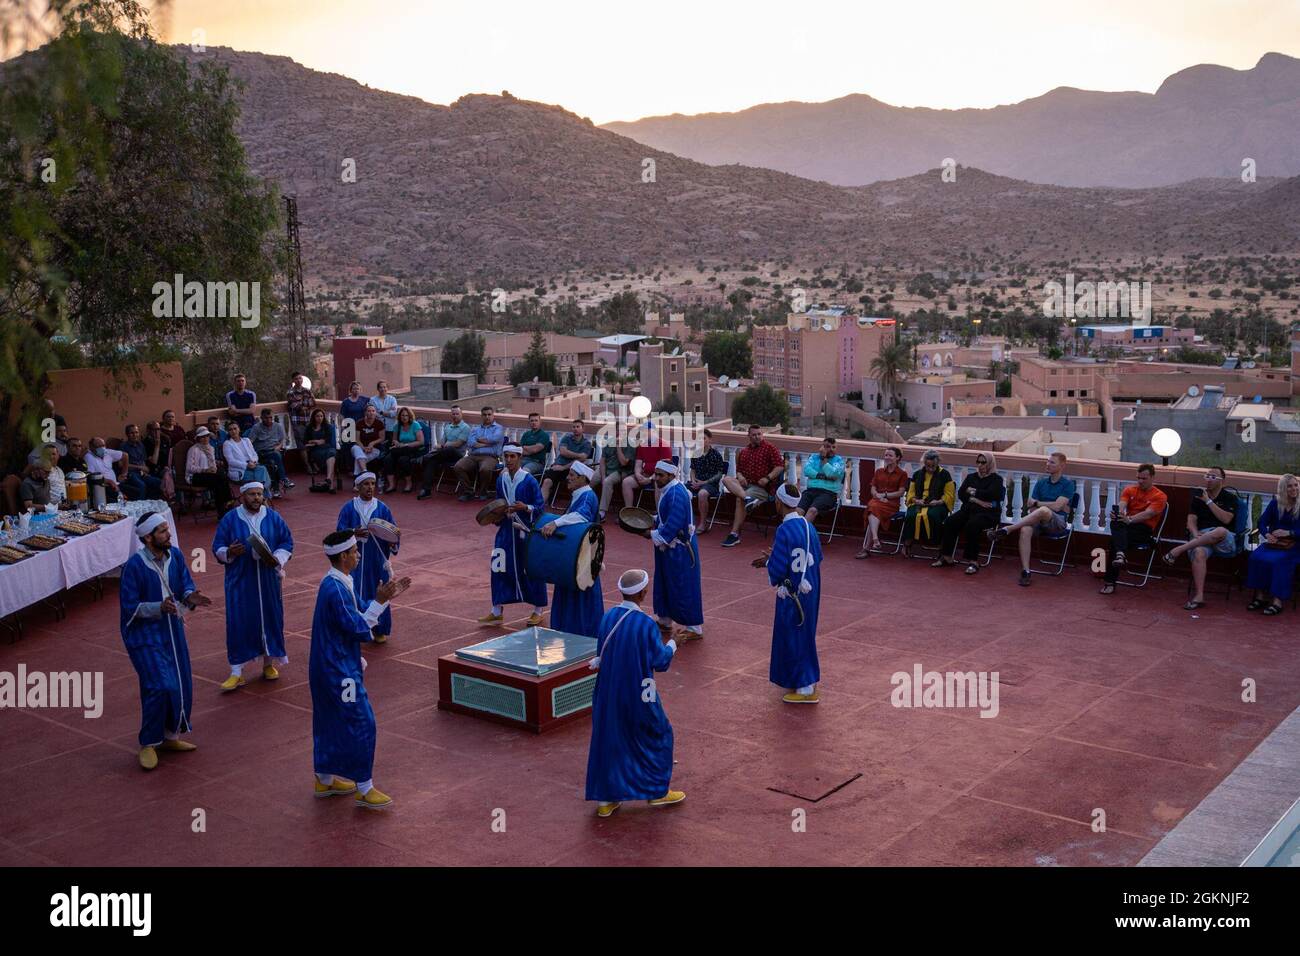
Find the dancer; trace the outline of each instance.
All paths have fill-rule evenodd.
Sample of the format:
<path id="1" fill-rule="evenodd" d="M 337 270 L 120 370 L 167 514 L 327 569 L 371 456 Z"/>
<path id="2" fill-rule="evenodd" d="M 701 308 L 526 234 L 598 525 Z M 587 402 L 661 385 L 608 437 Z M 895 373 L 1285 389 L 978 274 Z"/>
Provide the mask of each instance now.
<path id="1" fill-rule="evenodd" d="M 375 587 L 375 597 L 362 613 L 354 587 L 354 572 L 361 562 L 357 538 L 347 529 L 328 534 L 322 543 L 331 567 L 319 586 L 313 619 L 309 663 L 309 675 L 313 712 L 313 737 L 314 795 L 319 798 L 356 793 L 355 806 L 366 809 L 380 810 L 392 804 L 392 798 L 373 786 L 372 773 L 376 736 L 375 718 L 363 680 L 365 665 L 360 645 L 372 639 L 372 631 L 381 616 L 389 613 L 388 602 L 408 588 L 410 579 L 386 580 Z"/>
<path id="2" fill-rule="evenodd" d="M 357 476 L 354 482 L 356 497 L 344 505 L 340 511 L 336 531 L 351 531 L 358 540 L 359 561 L 353 575 L 358 602 L 367 604 L 374 599 L 378 585 L 391 579 L 391 557 L 398 552 L 398 543 L 379 542 L 366 528 L 372 519 L 379 519 L 395 524 L 395 520 L 390 509 L 376 497 L 377 477 L 374 472 L 367 471 Z M 391 612 L 385 611 L 374 625 L 374 643 L 385 644 L 392 630 Z"/>
<path id="3" fill-rule="evenodd" d="M 817 534 L 808 520 L 797 513 L 800 500 L 798 487 L 787 482 L 776 490 L 776 510 L 782 519 L 774 538 L 772 549 L 754 564 L 765 563 L 770 582 L 776 589 L 776 595 L 769 680 L 787 691 L 782 698 L 784 702 L 795 704 L 817 704 L 820 698 L 815 685 L 821 679 L 815 642 L 820 600 L 820 566 L 822 554 Z"/>
<path id="4" fill-rule="evenodd" d="M 647 534 L 655 544 L 655 564 L 653 604 L 661 629 L 669 630 L 675 622 L 678 626 L 673 636 L 680 642 L 702 639 L 703 618 L 698 544 L 693 523 L 692 496 L 677 478 L 678 468 L 669 460 L 661 460 L 655 466 L 654 479 L 661 490 L 656 510 L 655 529 Z"/>
<path id="5" fill-rule="evenodd" d="M 513 444 L 504 446 L 505 470 L 497 477 L 496 495 L 507 502 L 508 510 L 500 520 L 490 558 L 492 605 L 490 613 L 478 619 L 480 626 L 502 625 L 504 604 L 529 603 L 534 609 L 527 620 L 527 626 L 539 626 L 543 620 L 542 615 L 547 603 L 545 582 L 529 580 L 524 567 L 525 547 L 528 535 L 544 506 L 541 490 L 535 478 L 522 468 L 522 447 Z"/>
<path id="6" fill-rule="evenodd" d="M 158 750 L 181 752 L 194 751 L 197 745 L 180 739 L 181 734 L 191 732 L 192 679 L 188 646 L 182 616 L 190 610 L 211 604 L 211 600 L 197 590 L 180 549 L 172 546 L 170 527 L 162 514 L 152 513 L 139 520 L 134 531 L 144 544 L 123 566 L 120 585 L 120 628 L 123 641 L 139 680 L 142 712 L 138 758 L 141 768 L 152 771 L 158 764 Z"/>
<path id="7" fill-rule="evenodd" d="M 591 587 L 585 590 L 555 585 L 550 622 L 553 629 L 595 638 L 604 610 L 603 593 L 598 575 Z M 591 485 L 595 472 L 584 461 L 575 461 L 568 470 L 566 481 L 571 497 L 566 514 L 543 526 L 540 533 L 547 537 L 553 536 L 558 529 L 585 522 L 596 524 L 599 520 L 599 501 Z"/>
<path id="8" fill-rule="evenodd" d="M 653 806 L 671 805 L 685 800 L 685 792 L 669 788 L 673 765 L 673 731 L 658 695 L 653 674 L 668 669 L 678 645 L 671 639 L 665 645 L 652 619 L 641 608 L 650 578 L 644 569 L 631 569 L 620 577 L 618 586 L 625 600 L 602 617 L 597 636 L 597 655 L 588 666 L 598 671 L 592 706 L 592 731 L 586 779 L 586 800 L 598 801 L 597 816 L 607 818 L 626 800 L 645 799 Z"/>
<path id="9" fill-rule="evenodd" d="M 282 581 L 285 566 L 292 556 L 294 544 L 290 530 L 280 515 L 264 506 L 264 484 L 254 480 L 241 485 L 241 505 L 227 512 L 219 521 L 212 551 L 225 570 L 226 644 L 231 674 L 221 685 L 222 692 L 232 692 L 246 683 L 242 675 L 243 665 L 261 656 L 263 660 L 263 680 L 274 681 L 280 677 L 276 665 L 288 662 L 284 641 Z M 247 543 L 251 533 L 259 534 L 273 554 L 271 558 L 259 558 Z"/>

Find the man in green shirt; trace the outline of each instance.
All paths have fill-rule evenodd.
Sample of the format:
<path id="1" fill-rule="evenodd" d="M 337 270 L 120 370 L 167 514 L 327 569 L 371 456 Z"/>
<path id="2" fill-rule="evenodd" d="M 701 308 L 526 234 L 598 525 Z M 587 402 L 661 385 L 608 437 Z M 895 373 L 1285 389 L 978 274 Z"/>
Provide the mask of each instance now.
<path id="1" fill-rule="evenodd" d="M 636 447 L 625 434 L 622 443 L 612 442 L 605 445 L 601 451 L 600 472 L 597 477 L 600 489 L 599 514 L 603 521 L 615 489 L 620 488 L 624 479 L 632 473 L 635 465 Z"/>
<path id="2" fill-rule="evenodd" d="M 547 457 L 552 447 L 550 433 L 541 428 L 541 416 L 537 413 L 533 413 L 528 416 L 529 428 L 521 435 L 519 443 L 524 453 L 522 467 L 540 481 L 545 469 Z"/>

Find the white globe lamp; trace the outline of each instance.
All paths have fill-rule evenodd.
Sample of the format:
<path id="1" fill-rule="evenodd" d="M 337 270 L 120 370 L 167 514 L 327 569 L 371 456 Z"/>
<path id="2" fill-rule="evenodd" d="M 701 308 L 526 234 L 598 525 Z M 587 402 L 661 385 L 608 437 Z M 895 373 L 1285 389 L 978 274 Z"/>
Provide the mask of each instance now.
<path id="1" fill-rule="evenodd" d="M 648 417 L 652 409 L 652 403 L 646 396 L 637 396 L 632 399 L 629 404 L 629 410 L 632 416 L 639 419 Z"/>
<path id="2" fill-rule="evenodd" d="M 1161 428 L 1152 435 L 1151 446 L 1154 453 L 1162 458 L 1164 466 L 1168 466 L 1170 458 L 1178 453 L 1181 447 L 1181 438 L 1178 432 L 1171 428 Z"/>

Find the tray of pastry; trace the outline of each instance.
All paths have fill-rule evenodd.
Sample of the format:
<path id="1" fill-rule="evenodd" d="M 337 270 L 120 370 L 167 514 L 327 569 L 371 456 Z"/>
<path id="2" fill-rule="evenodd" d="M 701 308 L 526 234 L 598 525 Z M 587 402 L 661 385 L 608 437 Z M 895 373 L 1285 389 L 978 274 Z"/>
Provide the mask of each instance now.
<path id="1" fill-rule="evenodd" d="M 95 531 L 99 530 L 100 525 L 92 521 L 86 521 L 81 519 L 67 518 L 63 518 L 57 524 L 58 528 L 68 534 L 79 536 L 91 533 Z"/>
<path id="2" fill-rule="evenodd" d="M 97 511 L 91 511 L 84 516 L 100 524 L 111 524 L 129 517 L 121 512 Z"/>
<path id="3" fill-rule="evenodd" d="M 66 543 L 66 539 L 64 539 L 42 534 L 36 534 L 23 539 L 22 543 L 25 547 L 41 551 L 47 551 Z"/>
<path id="4" fill-rule="evenodd" d="M 11 545 L 0 546 L 0 565 L 9 565 L 14 564 L 26 558 L 32 557 L 33 553 Z"/>

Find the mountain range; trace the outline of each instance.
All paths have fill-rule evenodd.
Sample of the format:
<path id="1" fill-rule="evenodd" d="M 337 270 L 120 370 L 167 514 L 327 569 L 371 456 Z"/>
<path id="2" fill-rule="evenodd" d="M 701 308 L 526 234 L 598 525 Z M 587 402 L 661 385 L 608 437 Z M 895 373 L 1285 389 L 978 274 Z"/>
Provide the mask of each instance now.
<path id="1" fill-rule="evenodd" d="M 1091 91 L 1062 87 L 1023 102 L 986 109 L 945 110 L 893 106 L 859 93 L 821 103 L 788 102 L 758 105 L 740 112 L 661 116 L 606 124 L 602 127 L 654 148 L 713 165 L 737 163 L 768 168 L 848 187 L 904 177 L 940 166 L 945 158 L 1019 180 L 1065 186 L 1152 187 L 1211 177 L 1239 177 L 1246 157 L 1255 160 L 1259 176 L 1300 175 L 1300 59 L 1269 52 L 1247 71 L 1202 63 L 1169 76 L 1155 93 Z"/>

